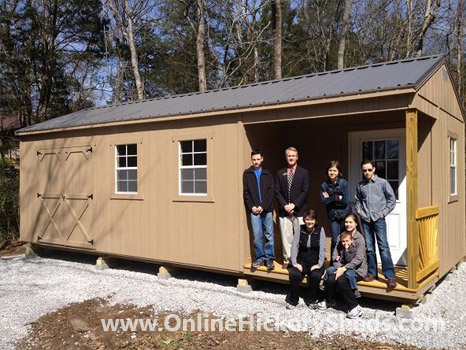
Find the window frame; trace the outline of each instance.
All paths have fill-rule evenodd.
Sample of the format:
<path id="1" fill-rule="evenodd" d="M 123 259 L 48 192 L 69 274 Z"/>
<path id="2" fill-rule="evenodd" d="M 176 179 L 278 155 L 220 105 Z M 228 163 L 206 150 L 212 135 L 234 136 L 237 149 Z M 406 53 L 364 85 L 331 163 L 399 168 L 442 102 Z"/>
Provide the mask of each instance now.
<path id="1" fill-rule="evenodd" d="M 208 153 L 207 144 L 207 139 L 203 138 L 198 139 L 186 140 L 179 140 L 178 143 L 178 183 L 179 189 L 178 194 L 181 196 L 200 196 L 205 197 L 208 193 L 208 162 L 207 157 Z M 182 192 L 182 170 L 187 170 L 192 168 L 193 170 L 200 169 L 205 169 L 206 173 L 206 193 L 195 193 L 197 192 L 190 193 L 186 193 Z M 182 165 L 182 156 L 185 154 L 193 154 L 193 164 L 195 159 L 194 154 L 206 154 L 206 165 Z M 205 141 L 206 150 L 203 152 L 196 152 L 194 148 L 195 141 Z M 184 142 L 192 142 L 192 151 L 183 153 L 181 143 Z M 195 190 L 196 182 L 193 178 L 193 190 Z"/>
<path id="2" fill-rule="evenodd" d="M 172 202 L 196 202 L 215 203 L 214 192 L 214 183 L 213 170 L 214 166 L 213 151 L 213 144 L 214 134 L 211 130 L 206 132 L 180 135 L 172 137 L 172 146 L 173 144 L 172 153 L 173 157 L 177 157 L 176 165 L 176 169 L 173 174 L 176 179 L 176 183 L 173 184 L 173 190 Z M 203 194 L 189 193 L 182 193 L 181 190 L 181 141 L 190 141 L 199 140 L 204 138 L 206 141 L 206 177 L 207 193 Z"/>
<path id="3" fill-rule="evenodd" d="M 447 136 L 448 144 L 447 143 L 448 151 L 448 184 L 449 202 L 459 201 L 458 186 L 458 135 L 452 131 L 448 131 L 448 138 Z M 452 168 L 454 171 L 455 191 L 453 194 L 451 191 L 452 184 L 451 173 Z M 452 145 L 452 140 L 454 145 L 453 151 L 451 147 Z M 453 156 L 453 165 L 452 162 L 452 154 Z"/>
<path id="4" fill-rule="evenodd" d="M 135 157 L 138 164 L 139 153 L 138 155 L 138 142 L 132 142 L 130 143 L 115 143 L 114 148 L 114 157 L 115 165 L 114 170 L 115 168 L 114 177 L 114 193 L 118 195 L 137 195 L 139 188 L 139 175 L 138 166 L 134 167 L 128 167 L 130 166 L 122 167 L 118 167 L 118 157 L 120 157 L 117 150 L 118 146 L 126 146 L 126 152 L 128 152 L 128 146 L 132 145 L 136 145 L 136 152 Z M 118 191 L 118 170 L 136 170 L 136 181 L 137 191 Z M 126 160 L 128 160 L 128 153 L 125 155 Z M 135 155 L 130 155 L 133 157 Z M 128 161 L 127 164 L 128 166 Z"/>

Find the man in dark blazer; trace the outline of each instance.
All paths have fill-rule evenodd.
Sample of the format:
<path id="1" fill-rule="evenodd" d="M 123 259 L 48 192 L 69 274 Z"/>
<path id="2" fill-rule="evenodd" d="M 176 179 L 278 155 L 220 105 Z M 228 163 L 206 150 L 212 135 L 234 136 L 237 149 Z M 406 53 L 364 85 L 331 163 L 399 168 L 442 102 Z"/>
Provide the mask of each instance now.
<path id="1" fill-rule="evenodd" d="M 266 169 L 262 167 L 263 156 L 260 150 L 252 150 L 251 157 L 252 166 L 244 171 L 243 176 L 243 195 L 246 208 L 250 213 L 251 225 L 253 230 L 255 251 L 255 261 L 251 264 L 254 269 L 266 262 L 267 269 L 274 270 L 274 262 L 275 257 L 274 250 L 274 234 L 273 211 L 273 199 L 274 187 L 272 174 Z M 263 235 L 265 238 L 265 245 L 263 241 Z"/>
<path id="2" fill-rule="evenodd" d="M 287 268 L 290 260 L 294 227 L 299 229 L 299 225 L 303 223 L 302 217 L 306 209 L 309 187 L 309 174 L 307 170 L 297 165 L 298 157 L 298 152 L 296 148 L 292 147 L 288 147 L 285 151 L 287 167 L 280 169 L 277 173 L 277 178 L 275 184 L 275 191 L 279 207 L 279 221 L 282 241 L 283 255 L 284 261 L 283 268 Z"/>

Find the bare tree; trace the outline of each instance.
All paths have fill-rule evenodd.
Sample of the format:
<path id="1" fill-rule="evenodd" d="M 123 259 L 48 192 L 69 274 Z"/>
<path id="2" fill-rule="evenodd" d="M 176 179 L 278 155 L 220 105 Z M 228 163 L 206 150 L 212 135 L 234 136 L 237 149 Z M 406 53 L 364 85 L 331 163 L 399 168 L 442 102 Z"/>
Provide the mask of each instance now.
<path id="1" fill-rule="evenodd" d="M 424 42 L 427 31 L 436 18 L 436 12 L 440 5 L 440 0 L 435 0 L 434 6 L 432 9 L 432 0 L 427 0 L 425 11 L 424 19 L 418 38 L 416 48 L 416 56 L 421 56 L 423 50 Z"/>
<path id="2" fill-rule="evenodd" d="M 273 59 L 274 75 L 274 79 L 280 79 L 282 76 L 282 15 L 281 0 L 275 0 L 272 2 L 273 32 L 273 53 L 274 61 Z"/>
<path id="3" fill-rule="evenodd" d="M 351 5 L 351 0 L 345 0 L 345 6 L 343 16 L 343 24 L 342 31 L 339 43 L 338 52 L 338 69 L 343 69 L 344 67 L 344 60 L 346 41 L 346 37 L 349 27 L 350 23 Z"/>
<path id="4" fill-rule="evenodd" d="M 406 58 L 408 58 L 411 56 L 412 48 L 412 40 L 413 32 L 412 34 L 413 28 L 413 4 L 412 0 L 407 0 L 407 27 L 406 48 Z"/>
<path id="5" fill-rule="evenodd" d="M 458 93 L 461 98 L 464 98 L 463 93 L 463 73 L 464 75 L 463 68 L 464 70 L 463 63 L 463 54 L 464 56 L 462 41 L 463 43 L 464 27 L 463 20 L 463 16 L 465 4 L 465 0 L 459 0 L 458 5 L 456 17 L 456 38 L 457 60 L 457 77 Z M 466 101 L 463 100 L 463 107 Z"/>
<path id="6" fill-rule="evenodd" d="M 131 64 L 136 86 L 137 94 L 137 98 L 140 100 L 144 98 L 144 84 L 140 75 L 137 49 L 134 36 L 142 23 L 145 16 L 150 13 L 154 6 L 154 2 L 150 0 L 134 0 L 130 2 L 129 0 L 107 0 L 107 6 L 111 11 L 116 24 L 120 29 L 123 36 L 130 49 L 131 60 Z"/>

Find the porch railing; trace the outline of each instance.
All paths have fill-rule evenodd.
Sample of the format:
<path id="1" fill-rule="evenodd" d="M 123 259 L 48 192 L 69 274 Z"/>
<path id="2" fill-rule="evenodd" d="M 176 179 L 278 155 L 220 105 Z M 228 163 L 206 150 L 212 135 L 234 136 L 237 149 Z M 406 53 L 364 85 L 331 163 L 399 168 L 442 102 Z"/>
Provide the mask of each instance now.
<path id="1" fill-rule="evenodd" d="M 416 219 L 418 235 L 419 249 L 419 255 L 418 266 L 416 266 L 416 286 L 427 277 L 438 271 L 439 266 L 438 237 L 438 230 L 439 206 L 430 206 L 417 209 L 416 214 Z"/>

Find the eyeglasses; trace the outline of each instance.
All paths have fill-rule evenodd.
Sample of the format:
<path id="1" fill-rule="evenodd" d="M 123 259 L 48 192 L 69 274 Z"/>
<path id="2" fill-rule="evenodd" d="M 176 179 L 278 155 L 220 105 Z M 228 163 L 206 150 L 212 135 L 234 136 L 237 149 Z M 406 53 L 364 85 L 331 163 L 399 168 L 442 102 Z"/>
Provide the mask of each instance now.
<path id="1" fill-rule="evenodd" d="M 374 168 L 370 169 L 363 169 L 362 171 L 363 173 L 372 172 L 374 171 Z"/>

